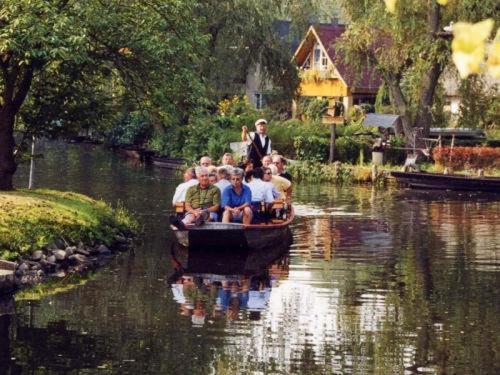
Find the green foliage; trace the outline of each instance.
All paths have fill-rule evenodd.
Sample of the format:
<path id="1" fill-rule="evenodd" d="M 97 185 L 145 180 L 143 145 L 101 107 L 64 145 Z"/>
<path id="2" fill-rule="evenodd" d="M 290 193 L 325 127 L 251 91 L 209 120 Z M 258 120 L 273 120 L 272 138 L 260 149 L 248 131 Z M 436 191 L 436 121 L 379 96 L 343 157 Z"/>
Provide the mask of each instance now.
<path id="1" fill-rule="evenodd" d="M 352 164 L 336 162 L 331 164 L 327 164 L 305 161 L 303 162 L 297 162 L 288 166 L 287 169 L 296 181 L 317 182 L 329 182 L 339 184 L 362 183 L 366 183 L 371 181 L 371 167 L 368 165 L 352 165 Z"/>
<path id="2" fill-rule="evenodd" d="M 135 111 L 123 116 L 116 126 L 111 129 L 106 135 L 107 143 L 112 146 L 127 145 L 133 144 L 134 145 L 142 145 L 150 136 L 152 132 L 152 125 L 147 113 L 144 111 Z"/>
<path id="3" fill-rule="evenodd" d="M 382 83 L 377 92 L 375 103 L 375 112 L 378 113 L 385 114 L 392 113 L 392 109 L 390 101 L 389 92 L 389 91 L 386 84 Z"/>
<path id="4" fill-rule="evenodd" d="M 12 258 L 13 254 L 21 254 L 45 247 L 59 237 L 71 242 L 99 240 L 109 244 L 118 232 L 129 232 L 138 230 L 138 223 L 120 204 L 115 210 L 101 201 L 96 201 L 80 194 L 47 190 L 21 190 L 0 194 L 0 249 L 6 249 L 8 253 L 4 251 L 3 255 Z"/>
<path id="5" fill-rule="evenodd" d="M 321 120 L 323 114 L 325 114 L 329 104 L 327 99 L 321 99 L 309 97 L 301 97 L 299 103 L 299 114 L 304 116 L 308 121 L 313 122 L 317 122 Z"/>
<path id="6" fill-rule="evenodd" d="M 298 136 L 294 138 L 294 145 L 296 157 L 300 160 L 314 162 L 323 162 L 328 159 L 329 145 L 329 140 L 324 138 L 319 137 L 315 135 L 308 136 Z"/>
<path id="7" fill-rule="evenodd" d="M 397 2 L 397 9 L 394 14 L 387 12 L 384 1 L 360 2 L 356 0 L 341 0 L 340 2 L 348 28 L 342 37 L 342 41 L 336 44 L 336 48 L 345 63 L 361 72 L 361 68 L 369 65 L 377 70 L 389 88 L 394 109 L 400 115 L 408 143 L 414 127 L 428 129 L 432 122 L 431 110 L 434 103 L 435 88 L 443 71 L 450 62 L 450 42 L 438 36 L 438 32 L 452 21 L 465 21 L 474 22 L 490 17 L 495 17 L 496 1 L 486 0 L 453 1 L 445 7 L 438 6 L 435 1 L 406 0 Z"/>
<path id="8" fill-rule="evenodd" d="M 487 129 L 494 129 L 500 125 L 500 99 L 498 95 L 498 85 L 488 86 L 484 79 L 478 76 L 471 76 L 461 82 L 459 89 L 459 94 L 461 102 L 460 107 L 460 112 L 457 125 L 461 127 Z"/>

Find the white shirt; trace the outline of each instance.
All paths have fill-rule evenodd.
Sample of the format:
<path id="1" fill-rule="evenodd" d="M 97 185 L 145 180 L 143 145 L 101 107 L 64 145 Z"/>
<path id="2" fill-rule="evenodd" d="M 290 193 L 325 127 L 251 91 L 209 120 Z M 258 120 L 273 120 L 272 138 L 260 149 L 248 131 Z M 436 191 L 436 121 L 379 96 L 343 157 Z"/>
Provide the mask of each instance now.
<path id="1" fill-rule="evenodd" d="M 229 181 L 226 179 L 221 179 L 221 180 L 214 184 L 214 185 L 218 187 L 221 192 L 222 193 L 226 187 L 231 185 L 230 181 Z"/>
<path id="2" fill-rule="evenodd" d="M 269 183 L 257 178 L 253 178 L 247 185 L 251 189 L 252 195 L 252 202 L 258 202 L 263 201 L 266 203 L 272 203 L 274 199 L 272 189 L 273 185 Z"/>
<path id="3" fill-rule="evenodd" d="M 276 199 L 280 197 L 281 195 L 282 194 L 278 191 L 276 186 L 271 182 L 269 182 L 265 181 L 265 183 L 269 184 L 271 188 L 273 195 L 274 199 Z"/>
<path id="4" fill-rule="evenodd" d="M 261 144 L 263 148 L 265 145 L 265 137 L 268 135 L 263 135 L 259 133 L 251 132 L 250 133 L 250 137 L 253 141 L 254 140 L 256 135 L 258 135 L 260 138 Z M 265 154 L 270 156 L 271 152 L 271 141 L 269 137 L 269 141 L 267 150 L 265 150 Z M 250 145 L 252 141 L 248 140 L 246 145 Z"/>
<path id="5" fill-rule="evenodd" d="M 186 193 L 189 188 L 190 187 L 198 184 L 198 180 L 196 179 L 192 179 L 188 181 L 180 184 L 179 184 L 176 189 L 173 197 L 172 202 L 174 204 L 178 202 L 185 202 L 186 197 Z"/>

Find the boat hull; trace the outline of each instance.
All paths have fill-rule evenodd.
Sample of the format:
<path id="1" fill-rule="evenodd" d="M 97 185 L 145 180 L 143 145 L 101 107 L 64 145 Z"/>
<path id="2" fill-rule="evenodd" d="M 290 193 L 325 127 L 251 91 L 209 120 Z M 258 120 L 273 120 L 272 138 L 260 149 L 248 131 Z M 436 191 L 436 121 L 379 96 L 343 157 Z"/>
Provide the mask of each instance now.
<path id="1" fill-rule="evenodd" d="M 209 222 L 199 226 L 190 225 L 186 231 L 181 231 L 171 225 L 173 231 L 179 244 L 186 247 L 192 247 L 215 248 L 223 247 L 237 249 L 262 249 L 276 244 L 291 243 L 291 234 L 288 226 L 293 219 L 293 211 L 290 219 L 281 223 L 273 224 L 263 224 L 247 225 L 235 223 L 215 223 Z"/>
<path id="2" fill-rule="evenodd" d="M 457 175 L 450 175 L 430 173 L 410 172 L 402 172 L 392 171 L 391 174 L 399 182 L 413 188 L 434 189 L 468 191 L 496 193 L 500 193 L 500 178 L 488 177 L 472 177 Z"/>

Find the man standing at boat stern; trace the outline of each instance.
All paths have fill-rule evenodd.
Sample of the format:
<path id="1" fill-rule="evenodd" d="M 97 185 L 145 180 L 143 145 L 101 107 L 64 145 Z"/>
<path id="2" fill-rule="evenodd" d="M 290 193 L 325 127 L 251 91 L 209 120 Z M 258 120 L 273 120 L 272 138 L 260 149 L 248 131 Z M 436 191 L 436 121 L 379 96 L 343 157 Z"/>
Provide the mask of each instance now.
<path id="1" fill-rule="evenodd" d="M 219 211 L 221 195 L 218 187 L 209 184 L 209 173 L 207 168 L 203 167 L 197 167 L 195 171 L 199 183 L 189 188 L 186 194 L 186 199 L 185 203 L 186 213 L 182 221 L 173 215 L 170 218 L 171 223 L 180 229 L 184 229 L 185 225 L 193 223 L 200 226 L 205 220 L 216 221 L 218 218 L 217 212 Z"/>
<path id="2" fill-rule="evenodd" d="M 254 168 L 261 167 L 262 163 L 261 161 L 264 156 L 271 154 L 271 141 L 267 133 L 267 121 L 264 119 L 258 119 L 255 123 L 256 132 L 252 132 L 248 133 L 248 128 L 245 126 L 242 127 L 242 131 L 241 136 L 242 141 L 247 143 L 249 150 L 247 154 L 247 159 L 252 160 Z"/>

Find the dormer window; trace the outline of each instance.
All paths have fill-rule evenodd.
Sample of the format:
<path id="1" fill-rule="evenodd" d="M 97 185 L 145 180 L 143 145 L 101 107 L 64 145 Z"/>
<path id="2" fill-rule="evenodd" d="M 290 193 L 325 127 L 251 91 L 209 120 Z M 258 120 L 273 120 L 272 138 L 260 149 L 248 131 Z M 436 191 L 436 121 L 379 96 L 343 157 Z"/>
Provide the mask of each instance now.
<path id="1" fill-rule="evenodd" d="M 314 47 L 313 54 L 314 59 L 313 64 L 314 64 L 314 68 L 318 70 L 326 70 L 328 65 L 328 59 L 325 53 L 319 44 L 320 43 L 316 43 Z"/>

